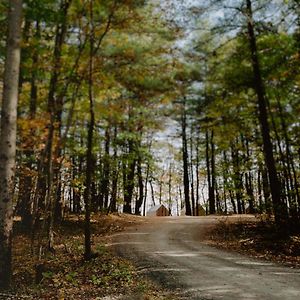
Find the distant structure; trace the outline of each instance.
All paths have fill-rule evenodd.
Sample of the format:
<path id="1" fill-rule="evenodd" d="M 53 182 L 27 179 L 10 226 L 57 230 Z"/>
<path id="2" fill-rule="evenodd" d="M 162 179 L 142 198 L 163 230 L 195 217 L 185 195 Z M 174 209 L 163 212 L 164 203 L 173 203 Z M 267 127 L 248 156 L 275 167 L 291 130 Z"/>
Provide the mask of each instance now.
<path id="1" fill-rule="evenodd" d="M 148 210 L 147 215 L 148 216 L 170 216 L 169 211 L 164 205 L 156 205 L 154 206 Z"/>

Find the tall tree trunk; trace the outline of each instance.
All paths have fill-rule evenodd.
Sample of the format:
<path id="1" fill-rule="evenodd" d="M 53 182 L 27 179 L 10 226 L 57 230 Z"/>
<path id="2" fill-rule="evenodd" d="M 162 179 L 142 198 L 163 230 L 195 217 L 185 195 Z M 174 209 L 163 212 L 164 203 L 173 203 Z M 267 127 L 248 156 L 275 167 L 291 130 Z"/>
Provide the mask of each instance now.
<path id="1" fill-rule="evenodd" d="M 169 214 L 171 217 L 172 209 L 172 192 L 171 194 L 172 188 L 172 165 L 170 162 L 169 168 L 169 172 L 168 189 L 168 206 Z"/>
<path id="2" fill-rule="evenodd" d="M 224 163 L 223 172 L 223 190 L 225 210 L 225 214 L 229 213 L 228 212 L 227 199 L 227 194 L 226 192 L 228 188 L 228 172 L 227 168 L 228 164 L 227 160 L 226 151 L 223 151 L 223 159 Z"/>
<path id="3" fill-rule="evenodd" d="M 200 186 L 199 173 L 200 162 L 199 155 L 199 143 L 200 143 L 199 139 L 199 135 L 197 135 L 196 148 L 196 215 L 199 216 L 199 210 L 200 206 L 199 199 L 199 190 Z"/>
<path id="4" fill-rule="evenodd" d="M 59 104 L 55 96 L 57 93 L 59 74 L 60 76 L 61 61 L 63 44 L 64 44 L 67 27 L 66 17 L 70 4 L 72 0 L 62 1 L 61 6 L 62 11 L 64 14 L 64 20 L 57 26 L 56 33 L 54 52 L 54 69 L 50 80 L 50 84 L 48 98 L 48 112 L 50 116 L 50 121 L 47 140 L 46 148 L 46 152 L 45 159 L 46 157 L 45 168 L 45 174 L 47 185 L 46 196 L 45 200 L 46 204 L 46 208 L 48 211 L 48 249 L 53 251 L 54 241 L 53 227 L 54 219 L 54 212 L 55 204 L 54 200 L 57 198 L 54 192 L 56 188 L 54 181 L 55 176 L 59 177 L 58 173 L 59 171 L 57 166 L 54 162 L 53 156 L 54 140 L 57 128 L 55 124 L 57 120 L 57 112 L 61 109 Z M 59 118 L 61 119 L 61 114 L 59 114 Z M 55 169 L 56 171 L 54 175 Z"/>
<path id="5" fill-rule="evenodd" d="M 85 260 L 90 260 L 92 256 L 91 241 L 91 227 L 90 223 L 91 207 L 91 186 L 93 174 L 93 155 L 92 151 L 94 130 L 95 123 L 94 104 L 94 94 L 93 87 L 94 83 L 93 79 L 94 61 L 94 53 L 95 31 L 94 25 L 93 4 L 93 0 L 90 0 L 89 5 L 90 27 L 90 43 L 89 66 L 88 91 L 89 93 L 89 111 L 88 134 L 87 142 L 86 161 L 86 176 L 84 196 L 85 208 L 85 231 L 84 229 L 85 237 L 85 251 L 84 256 Z"/>
<path id="6" fill-rule="evenodd" d="M 207 173 L 208 193 L 209 214 L 213 214 L 216 212 L 215 203 L 215 202 L 214 179 L 215 181 L 213 174 L 214 172 L 213 168 L 214 164 L 215 163 L 211 160 L 214 159 L 213 148 L 212 149 L 213 143 L 213 132 L 211 132 L 211 138 L 209 135 L 209 131 L 207 127 L 206 132 L 206 161 Z"/>
<path id="7" fill-rule="evenodd" d="M 4 78 L 3 97 L 1 115 L 0 148 L 0 288 L 8 288 L 11 282 L 12 270 L 12 240 L 13 218 L 13 198 L 14 186 L 15 164 L 16 147 L 17 113 L 18 91 L 18 85 L 20 64 L 21 48 L 20 44 L 21 40 L 22 0 L 9 0 L 8 31 Z"/>
<path id="8" fill-rule="evenodd" d="M 254 28 L 254 23 L 252 9 L 252 4 L 251 0 L 246 0 L 248 23 L 248 33 L 249 43 L 251 54 L 252 64 L 254 79 L 254 88 L 257 95 L 258 103 L 259 114 L 259 118 L 263 140 L 263 146 L 266 166 L 267 166 L 273 205 L 275 220 L 278 227 L 282 229 L 286 229 L 288 219 L 287 208 L 285 204 L 281 198 L 281 189 L 276 168 L 275 161 L 273 154 L 273 148 L 271 139 L 270 134 L 270 128 L 269 126 L 266 99 L 260 67 L 259 62 L 256 39 Z"/>
<path id="9" fill-rule="evenodd" d="M 190 176 L 191 194 L 191 198 L 192 210 L 192 214 L 193 216 L 197 215 L 195 203 L 194 183 L 194 179 L 193 164 L 193 136 L 192 138 L 193 132 L 193 126 L 191 126 L 191 130 L 190 135 L 191 133 L 190 140 Z"/>
<path id="10" fill-rule="evenodd" d="M 216 198 L 215 194 L 216 188 L 216 183 L 215 164 L 215 150 L 214 137 L 214 133 L 212 129 L 211 134 L 210 142 L 211 156 L 211 186 L 209 198 L 210 200 L 210 214 L 215 214 L 216 212 Z"/>
<path id="11" fill-rule="evenodd" d="M 186 107 L 185 98 L 183 104 L 183 109 L 181 117 L 182 141 L 182 151 L 183 163 L 183 167 L 184 175 L 183 173 L 184 193 L 185 205 L 186 215 L 191 216 L 192 214 L 190 201 L 189 192 L 189 187 L 190 189 L 189 182 L 188 153 L 187 145 L 186 126 L 187 126 L 186 121 Z"/>

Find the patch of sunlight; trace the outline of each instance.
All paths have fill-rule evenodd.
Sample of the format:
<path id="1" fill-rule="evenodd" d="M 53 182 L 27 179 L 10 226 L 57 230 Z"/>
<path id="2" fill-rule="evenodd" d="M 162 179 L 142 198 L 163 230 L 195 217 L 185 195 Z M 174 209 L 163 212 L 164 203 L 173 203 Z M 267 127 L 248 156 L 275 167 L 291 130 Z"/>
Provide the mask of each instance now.
<path id="1" fill-rule="evenodd" d="M 214 257 L 217 256 L 213 253 L 215 252 L 202 251 L 197 252 L 202 255 Z"/>
<path id="2" fill-rule="evenodd" d="M 162 256 L 177 257 L 195 257 L 199 255 L 198 253 L 191 253 L 179 251 L 180 252 L 176 251 L 175 252 L 170 251 L 166 251 L 164 252 L 155 252 L 152 254 L 157 254 Z"/>
<path id="3" fill-rule="evenodd" d="M 248 261 L 236 261 L 237 264 L 246 265 L 261 266 L 270 266 L 274 265 L 272 263 L 264 262 Z"/>
<path id="4" fill-rule="evenodd" d="M 281 276 L 284 275 L 297 275 L 295 274 L 300 275 L 300 272 L 273 272 L 272 274 Z"/>

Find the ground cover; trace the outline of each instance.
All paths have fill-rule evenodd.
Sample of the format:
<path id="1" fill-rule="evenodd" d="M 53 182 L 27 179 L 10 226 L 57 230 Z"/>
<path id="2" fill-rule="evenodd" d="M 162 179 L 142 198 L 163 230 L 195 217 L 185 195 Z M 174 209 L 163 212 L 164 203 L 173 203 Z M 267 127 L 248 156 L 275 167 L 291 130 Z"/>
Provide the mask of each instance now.
<path id="1" fill-rule="evenodd" d="M 296 230 L 289 234 L 279 234 L 276 230 L 274 222 L 263 217 L 249 217 L 228 218 L 224 217 L 214 226 L 208 229 L 206 236 L 206 240 L 204 242 L 209 245 L 232 251 L 236 251 L 243 254 L 249 255 L 253 257 L 260 258 L 281 263 L 292 268 L 300 268 L 300 232 Z"/>
<path id="2" fill-rule="evenodd" d="M 30 234 L 20 226 L 19 221 L 15 222 L 14 249 L 14 285 L 11 290 L 0 294 L 0 299 L 80 299 L 111 300 L 124 299 L 159 300 L 176 299 L 176 294 L 156 285 L 148 279 L 141 275 L 131 263 L 124 259 L 119 257 L 106 246 L 111 243 L 113 235 L 127 229 L 131 226 L 140 226 L 150 219 L 122 214 L 107 215 L 95 214 L 92 215 L 93 247 L 96 256 L 90 261 L 85 263 L 82 254 L 84 249 L 83 240 L 83 216 L 68 216 L 64 222 L 55 230 L 55 247 L 53 252 L 45 253 L 42 260 L 38 261 L 31 251 Z M 220 217 L 216 224 L 209 223 L 201 229 L 201 241 L 209 245 L 241 253 L 258 258 L 279 262 L 294 268 L 300 268 L 300 234 L 296 232 L 289 235 L 278 235 L 272 221 L 254 217 L 245 216 L 239 217 Z"/>
<path id="3" fill-rule="evenodd" d="M 14 285 L 10 291 L 0 293 L 0 299 L 57 299 L 61 300 L 66 299 L 102 299 L 106 300 L 123 299 L 174 299 L 169 292 L 157 287 L 151 282 L 140 275 L 129 262 L 115 255 L 105 246 L 110 240 L 110 236 L 131 226 L 144 222 L 144 218 L 126 215 L 104 215 L 96 214 L 92 216 L 93 246 L 95 256 L 91 261 L 85 262 L 82 255 L 84 249 L 83 240 L 83 216 L 70 216 L 55 230 L 55 244 L 54 251 L 44 255 L 42 260 L 37 261 L 36 257 L 32 255 L 30 243 L 30 235 L 20 226 L 19 222 L 15 222 L 14 248 Z"/>

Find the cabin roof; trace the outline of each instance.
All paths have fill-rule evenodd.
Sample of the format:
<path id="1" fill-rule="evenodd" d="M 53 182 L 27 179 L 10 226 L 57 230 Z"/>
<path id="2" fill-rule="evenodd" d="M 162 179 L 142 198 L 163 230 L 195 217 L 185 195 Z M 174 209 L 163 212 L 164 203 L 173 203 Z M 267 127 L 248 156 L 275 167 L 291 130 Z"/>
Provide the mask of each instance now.
<path id="1" fill-rule="evenodd" d="M 166 207 L 162 204 L 158 204 L 160 205 L 156 205 L 152 207 L 147 211 L 150 212 L 156 212 L 159 208 L 164 207 L 166 210 Z"/>

